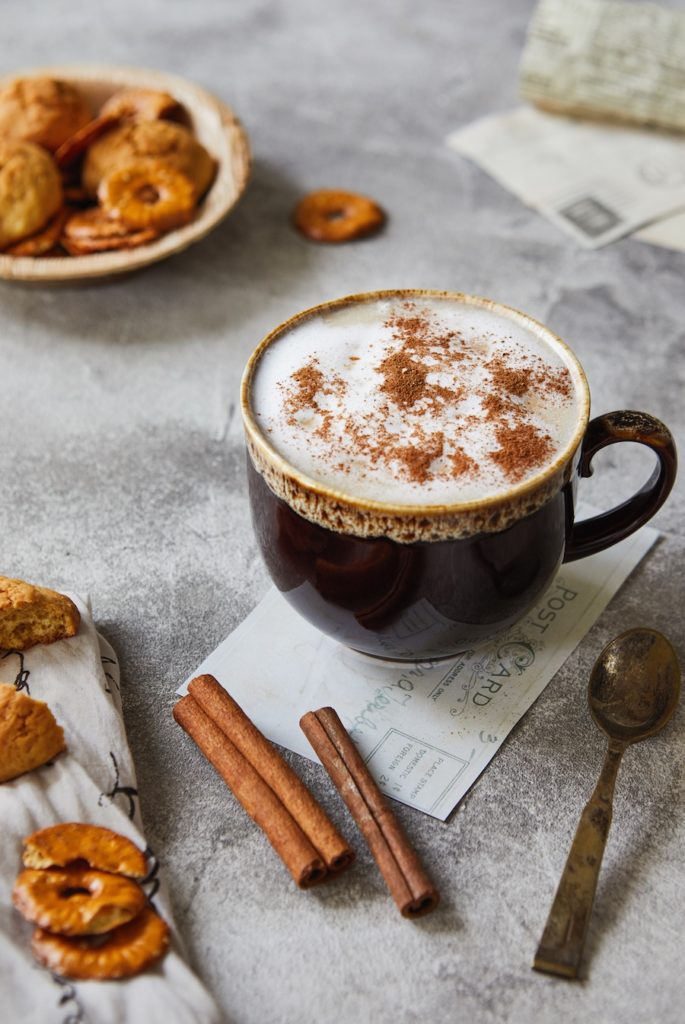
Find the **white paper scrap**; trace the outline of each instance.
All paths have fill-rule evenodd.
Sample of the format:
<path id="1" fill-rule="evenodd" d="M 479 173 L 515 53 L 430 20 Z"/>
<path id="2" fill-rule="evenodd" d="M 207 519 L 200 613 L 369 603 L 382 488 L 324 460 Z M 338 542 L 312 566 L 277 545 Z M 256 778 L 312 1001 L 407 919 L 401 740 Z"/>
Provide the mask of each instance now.
<path id="1" fill-rule="evenodd" d="M 185 693 L 191 677 L 208 672 L 221 682 L 268 738 L 312 760 L 317 760 L 298 724 L 303 713 L 325 706 L 334 706 L 382 790 L 389 796 L 444 821 L 492 759 L 512 728 L 530 707 L 659 535 L 655 530 L 645 527 L 624 541 L 597 555 L 563 566 L 545 596 L 521 622 L 479 648 L 465 648 L 450 659 L 412 663 L 386 662 L 359 654 L 324 636 L 302 618 L 274 587 L 246 619 L 204 661 L 177 692 Z"/>
<path id="2" fill-rule="evenodd" d="M 645 129 L 594 123 L 553 115 L 531 108 L 521 107 L 509 112 L 486 117 L 451 134 L 447 141 L 454 150 L 471 159 L 526 204 L 538 210 L 586 248 L 598 248 L 685 207 L 685 139 Z"/>
<path id="3" fill-rule="evenodd" d="M 685 252 L 685 210 L 654 222 L 637 232 L 633 237 L 646 243 L 679 251 Z"/>

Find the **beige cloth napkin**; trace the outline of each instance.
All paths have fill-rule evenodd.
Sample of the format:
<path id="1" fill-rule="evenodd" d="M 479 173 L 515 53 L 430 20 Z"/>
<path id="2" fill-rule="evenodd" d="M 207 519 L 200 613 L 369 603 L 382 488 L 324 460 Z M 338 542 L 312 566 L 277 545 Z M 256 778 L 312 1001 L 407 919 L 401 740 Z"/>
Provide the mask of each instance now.
<path id="1" fill-rule="evenodd" d="M 30 950 L 31 926 L 12 908 L 11 891 L 21 864 L 21 838 L 40 828 L 60 822 L 81 821 L 105 826 L 125 835 L 143 849 L 147 848 L 138 804 L 135 771 L 125 732 L 121 711 L 118 662 L 110 645 L 96 633 L 88 603 L 70 594 L 83 616 L 77 637 L 27 651 L 22 654 L 0 652 L 0 681 L 12 683 L 48 704 L 64 732 L 68 750 L 46 766 L 0 786 L 0 1019 L 15 1024 L 214 1024 L 221 1019 L 214 1002 L 184 961 L 154 851 L 147 850 L 151 870 L 143 886 L 161 915 L 172 927 L 172 948 L 160 965 L 132 979 L 106 982 L 64 981 L 35 963 Z"/>

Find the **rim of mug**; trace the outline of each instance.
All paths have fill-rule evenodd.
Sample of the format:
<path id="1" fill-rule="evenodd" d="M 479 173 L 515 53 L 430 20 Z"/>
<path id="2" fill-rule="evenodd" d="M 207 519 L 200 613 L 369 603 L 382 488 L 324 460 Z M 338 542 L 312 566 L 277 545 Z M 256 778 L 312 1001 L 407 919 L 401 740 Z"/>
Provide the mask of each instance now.
<path id="1" fill-rule="evenodd" d="M 562 471 L 577 450 L 584 436 L 590 416 L 590 390 L 585 373 L 573 350 L 546 325 L 516 308 L 488 298 L 467 293 L 423 288 L 392 288 L 352 294 L 323 302 L 292 315 L 268 333 L 250 355 L 241 379 L 240 398 L 244 430 L 248 438 L 261 453 L 262 457 L 278 471 L 298 483 L 303 489 L 361 510 L 398 516 L 434 516 L 489 509 L 533 493 Z M 433 504 L 402 504 L 363 498 L 328 486 L 298 469 L 272 445 L 257 422 L 251 406 L 251 387 L 259 361 L 268 347 L 299 324 L 327 312 L 353 305 L 388 299 L 418 299 L 422 298 L 455 301 L 465 305 L 472 305 L 495 312 L 522 325 L 558 351 L 572 374 L 578 405 L 578 422 L 572 437 L 562 451 L 537 474 L 494 495 L 462 502 Z"/>

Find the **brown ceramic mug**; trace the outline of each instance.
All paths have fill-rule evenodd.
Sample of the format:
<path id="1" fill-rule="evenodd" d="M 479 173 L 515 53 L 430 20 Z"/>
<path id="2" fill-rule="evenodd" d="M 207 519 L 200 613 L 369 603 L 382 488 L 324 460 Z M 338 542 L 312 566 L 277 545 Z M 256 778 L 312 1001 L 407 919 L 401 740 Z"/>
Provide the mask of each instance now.
<path id="1" fill-rule="evenodd" d="M 519 311 L 485 299 L 454 293 L 404 290 L 362 294 L 327 303 L 296 315 L 267 335 L 251 356 L 243 377 L 241 399 L 248 454 L 248 479 L 253 522 L 260 548 L 274 583 L 292 605 L 322 632 L 359 651 L 384 658 L 416 660 L 449 656 L 464 645 L 478 643 L 519 620 L 546 590 L 561 563 L 590 555 L 622 540 L 653 516 L 668 495 L 676 475 L 676 453 L 672 435 L 659 420 L 643 412 L 617 411 L 589 420 L 590 394 L 583 370 L 570 349 L 546 327 Z M 411 392 L 390 393 L 388 382 L 399 367 L 420 396 L 410 411 L 437 408 L 450 416 L 450 392 L 443 386 L 429 385 L 436 360 L 466 358 L 488 389 L 479 391 L 479 412 L 468 421 L 482 456 L 499 462 L 492 472 L 509 471 L 512 477 L 479 497 L 435 502 L 418 474 L 427 458 L 413 442 L 396 448 L 404 462 L 397 463 L 385 423 L 400 423 Z M 353 379 L 339 383 L 336 373 L 326 383 L 319 368 L 331 328 L 358 345 L 350 360 L 364 360 L 375 321 L 379 331 L 401 340 L 367 371 L 381 382 L 383 422 L 374 421 L 385 446 L 367 434 L 359 451 L 371 452 L 368 476 L 383 459 L 397 476 L 416 476 L 412 501 L 383 500 L 383 483 L 370 498 L 364 486 L 348 485 L 343 457 L 340 479 L 334 485 L 309 470 L 310 451 L 318 446 L 331 467 L 358 428 L 344 409 L 336 410 L 335 387 L 354 404 Z M 635 495 L 612 510 L 578 523 L 573 519 L 577 480 L 590 475 L 593 456 L 604 446 L 628 441 L 648 446 L 657 456 L 653 475 Z M 263 409 L 255 406 L 255 393 L 265 407 L 281 394 L 292 427 L 312 431 L 300 457 L 283 450 Z M 542 381 L 553 403 L 564 402 L 565 432 L 554 450 L 545 440 L 545 429 L 528 424 L 544 400 Z M 484 317 L 514 337 L 504 340 L 470 324 Z M 302 364 L 302 337 L 315 337 L 317 356 Z M 491 446 L 479 436 L 494 424 L 495 436 L 509 438 L 509 446 Z M 518 368 L 510 362 L 524 331 L 526 340 Z M 279 361 L 284 369 L 280 383 L 270 384 L 268 377 Z M 459 330 L 436 327 L 443 315 L 462 325 Z M 529 448 L 533 461 L 522 476 L 516 476 Z M 433 463 L 437 480 L 448 456 L 442 453 Z M 497 345 L 508 345 L 508 365 L 502 362 Z M 452 470 L 464 460 L 450 452 Z M 412 436 L 426 439 L 427 429 L 420 427 Z M 469 430 L 453 424 L 456 438 Z M 300 405 L 286 406 L 295 392 Z M 482 410 L 498 410 L 499 420 Z M 362 403 L 358 423 L 367 416 Z M 477 356 L 479 344 L 488 355 Z"/>

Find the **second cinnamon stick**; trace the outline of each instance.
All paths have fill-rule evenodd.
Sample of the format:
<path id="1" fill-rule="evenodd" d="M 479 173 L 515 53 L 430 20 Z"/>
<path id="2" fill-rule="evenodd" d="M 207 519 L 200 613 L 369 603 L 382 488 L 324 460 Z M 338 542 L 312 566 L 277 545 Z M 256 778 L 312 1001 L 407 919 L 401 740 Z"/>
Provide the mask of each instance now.
<path id="1" fill-rule="evenodd" d="M 403 916 L 413 918 L 429 913 L 439 904 L 439 893 L 427 875 L 418 857 L 337 714 L 333 708 L 327 707 L 305 714 L 300 721 L 300 725 L 342 797 L 365 838 L 392 895 Z"/>

